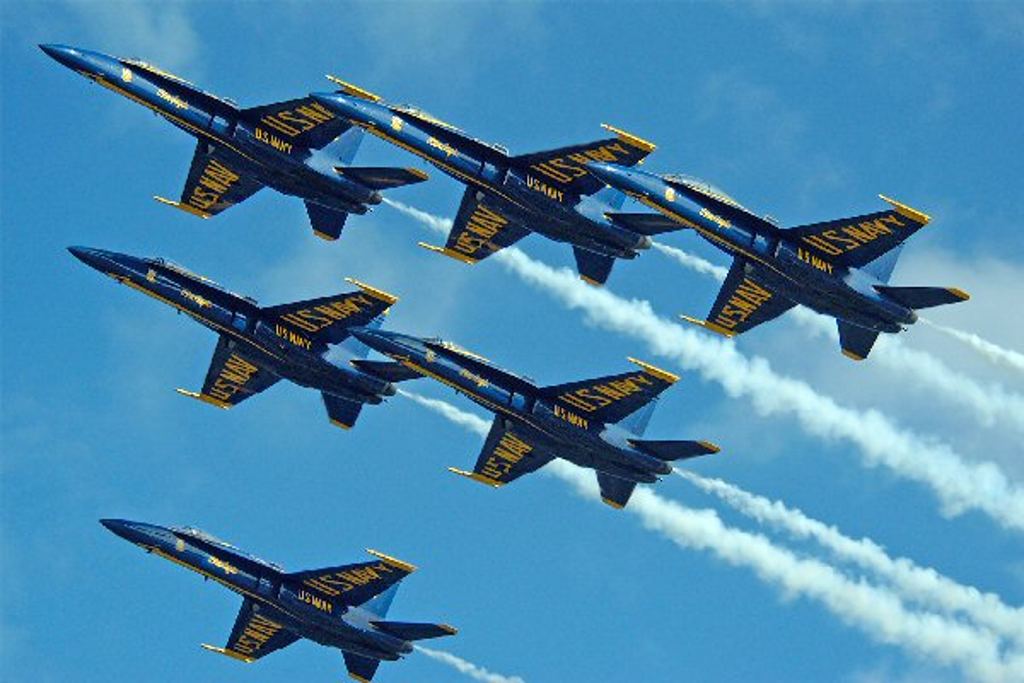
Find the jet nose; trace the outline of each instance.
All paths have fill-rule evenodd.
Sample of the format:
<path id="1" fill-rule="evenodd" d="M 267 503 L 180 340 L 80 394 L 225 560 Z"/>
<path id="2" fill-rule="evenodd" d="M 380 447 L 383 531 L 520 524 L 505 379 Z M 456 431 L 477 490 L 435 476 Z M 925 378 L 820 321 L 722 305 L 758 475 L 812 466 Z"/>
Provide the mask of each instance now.
<path id="1" fill-rule="evenodd" d="M 605 163 L 593 162 L 586 165 L 587 170 L 594 176 L 603 182 L 613 187 L 621 188 L 628 179 L 628 171 L 615 165 Z"/>
<path id="2" fill-rule="evenodd" d="M 128 520 L 106 518 L 108 519 L 101 519 L 100 523 L 110 531 L 119 536 L 127 540 L 134 542 L 136 534 L 134 532 L 131 524 Z"/>
<path id="3" fill-rule="evenodd" d="M 82 56 L 80 51 L 74 48 L 68 46 L 56 44 L 40 44 L 39 47 L 43 52 L 56 61 L 69 68 L 79 70 L 83 61 Z"/>
<path id="4" fill-rule="evenodd" d="M 110 270 L 110 265 L 111 261 L 109 252 L 92 248 L 77 246 L 68 247 L 68 251 L 78 259 L 87 265 L 97 270 L 104 271 Z"/>

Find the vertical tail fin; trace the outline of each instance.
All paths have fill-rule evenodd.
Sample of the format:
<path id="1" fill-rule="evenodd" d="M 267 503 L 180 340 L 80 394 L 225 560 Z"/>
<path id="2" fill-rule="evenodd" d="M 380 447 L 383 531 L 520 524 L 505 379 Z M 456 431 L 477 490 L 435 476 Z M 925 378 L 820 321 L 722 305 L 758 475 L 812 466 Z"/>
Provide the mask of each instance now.
<path id="1" fill-rule="evenodd" d="M 656 398 L 633 413 L 625 417 L 618 424 L 632 434 L 639 437 L 643 435 L 657 406 L 658 398 Z"/>
<path id="2" fill-rule="evenodd" d="M 904 243 L 900 243 L 894 248 L 865 265 L 862 269 L 886 284 L 891 277 L 892 273 L 904 246 Z"/>
<path id="3" fill-rule="evenodd" d="M 364 129 L 354 126 L 344 132 L 324 148 L 324 151 L 328 153 L 343 164 L 351 164 L 365 136 Z"/>
<path id="4" fill-rule="evenodd" d="M 386 617 L 395 596 L 401 584 L 397 583 L 388 588 L 384 591 L 365 603 L 362 607 L 381 619 Z"/>

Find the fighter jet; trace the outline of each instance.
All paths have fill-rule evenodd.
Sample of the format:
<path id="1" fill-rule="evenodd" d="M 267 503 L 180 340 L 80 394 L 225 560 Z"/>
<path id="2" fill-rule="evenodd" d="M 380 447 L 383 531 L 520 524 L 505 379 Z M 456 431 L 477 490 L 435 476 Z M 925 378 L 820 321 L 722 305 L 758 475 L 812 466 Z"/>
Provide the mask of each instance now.
<path id="1" fill-rule="evenodd" d="M 398 622 L 385 619 L 401 581 L 417 567 L 374 550 L 367 550 L 377 560 L 299 572 L 286 572 L 281 566 L 262 560 L 193 527 L 171 528 L 119 519 L 100 520 L 108 530 L 152 553 L 204 576 L 243 596 L 242 606 L 225 647 L 202 644 L 207 650 L 250 663 L 305 638 L 325 646 L 341 649 L 350 677 L 363 683 L 371 681 L 381 660 L 395 661 L 414 650 L 411 641 L 454 635 L 457 629 L 445 624 Z"/>
<path id="2" fill-rule="evenodd" d="M 351 165 L 364 133 L 308 97 L 243 109 L 233 102 L 204 91 L 181 78 L 142 61 L 117 57 L 61 45 L 40 45 L 47 55 L 91 80 L 146 107 L 196 138 L 197 145 L 183 192 L 179 202 L 157 196 L 156 200 L 204 219 L 213 216 L 250 197 L 264 186 L 303 199 L 314 233 L 325 240 L 338 239 L 349 213 L 364 214 L 383 199 L 379 191 L 425 180 L 428 176 L 419 169 L 360 167 Z"/>
<path id="3" fill-rule="evenodd" d="M 633 213 L 625 221 L 667 227 L 673 225 L 694 229 L 698 234 L 733 257 L 733 263 L 706 321 L 682 315 L 685 320 L 730 338 L 777 317 L 799 303 L 837 320 L 842 353 L 853 360 L 865 360 L 881 332 L 896 333 L 917 321 L 917 310 L 967 300 L 970 296 L 958 288 L 890 286 L 888 282 L 905 241 L 931 220 L 928 215 L 880 194 L 892 208 L 874 213 L 782 229 L 771 218 L 758 216 L 719 189 L 690 176 L 653 174 L 613 164 L 595 163 L 588 166 L 590 173 L 661 214 Z"/>
<path id="4" fill-rule="evenodd" d="M 608 161 L 630 166 L 643 160 L 656 145 L 608 125 L 603 126 L 614 135 L 600 140 L 537 153 L 513 156 L 502 146 L 481 141 L 415 107 L 386 103 L 377 95 L 330 76 L 341 88 L 340 92 L 311 95 L 317 102 L 373 135 L 421 157 L 467 187 L 445 246 L 420 245 L 468 264 L 475 263 L 535 232 L 553 240 L 572 244 L 580 277 L 590 284 L 604 284 L 616 258 L 631 259 L 651 246 L 651 235 L 644 226 L 626 226 L 616 220 L 616 212 L 625 198 L 618 191 L 603 189 L 603 183 L 588 173 L 584 165 L 591 161 Z"/>
<path id="5" fill-rule="evenodd" d="M 473 472 L 449 468 L 453 472 L 490 486 L 500 487 L 538 469 L 557 457 L 596 471 L 603 502 L 615 508 L 624 508 L 638 482 L 652 483 L 672 471 L 671 462 L 720 451 L 716 445 L 706 441 L 659 441 L 642 439 L 660 393 L 677 381 L 677 376 L 638 360 L 629 359 L 640 368 L 634 372 L 539 388 L 532 381 L 495 367 L 487 360 L 452 343 L 436 339 L 422 339 L 403 334 L 367 328 L 354 328 L 351 334 L 394 361 L 353 361 L 361 370 L 395 382 L 427 376 L 456 390 L 496 415 Z"/>
<path id="6" fill-rule="evenodd" d="M 83 247 L 69 247 L 69 251 L 81 261 L 123 284 L 181 311 L 218 334 L 219 340 L 201 392 L 178 389 L 181 394 L 227 410 L 270 387 L 282 378 L 320 391 L 331 423 L 346 429 L 353 427 L 364 403 L 377 404 L 396 391 L 392 384 L 375 376 L 333 363 L 327 356 L 333 345 L 345 344 L 350 358 L 364 357 L 370 349 L 350 337 L 351 327 L 380 324 L 383 315 L 398 298 L 353 279 L 346 280 L 359 288 L 352 292 L 263 308 L 254 299 L 227 291 L 213 281 L 161 258 L 141 258 L 120 253 Z"/>

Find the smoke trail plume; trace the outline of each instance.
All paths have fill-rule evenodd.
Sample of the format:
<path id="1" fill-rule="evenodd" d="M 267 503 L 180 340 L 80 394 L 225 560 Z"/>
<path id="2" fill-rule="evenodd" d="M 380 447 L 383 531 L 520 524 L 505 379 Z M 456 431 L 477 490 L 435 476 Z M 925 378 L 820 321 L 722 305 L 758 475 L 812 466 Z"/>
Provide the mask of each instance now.
<path id="1" fill-rule="evenodd" d="M 919 318 L 920 321 L 964 343 L 977 352 L 987 360 L 994 364 L 1024 373 L 1024 354 L 1010 349 L 1006 349 L 984 339 L 977 335 L 939 324 L 923 318 Z"/>
<path id="2" fill-rule="evenodd" d="M 908 610 L 893 592 L 861 580 L 851 580 L 836 569 L 816 559 L 802 558 L 764 537 L 725 525 L 714 511 L 690 509 L 661 497 L 645 486 L 639 486 L 626 510 L 639 517 L 643 526 L 662 535 L 683 548 L 709 551 L 725 562 L 750 569 L 763 581 L 775 586 L 787 596 L 801 596 L 819 603 L 845 623 L 857 628 L 874 640 L 899 647 L 930 662 L 956 667 L 969 676 L 981 681 L 1010 682 L 1024 675 L 1024 659 L 1015 654 L 1004 659 L 1000 654 L 998 641 L 990 633 L 932 613 Z M 563 480 L 588 500 L 598 500 L 596 484 L 592 473 L 557 458 L 542 470 Z M 486 434 L 485 421 L 443 401 L 421 397 L 405 392 L 407 396 L 462 426 L 481 435 Z"/>
<path id="3" fill-rule="evenodd" d="M 447 665 L 474 680 L 483 683 L 525 683 L 523 678 L 516 676 L 506 676 L 491 672 L 480 666 L 447 652 L 416 645 L 415 650 L 434 660 Z"/>
<path id="4" fill-rule="evenodd" d="M 555 269 L 529 258 L 525 253 L 511 246 L 492 257 L 525 282 L 549 292 L 569 308 L 582 310 L 588 322 L 632 337 L 644 342 L 652 353 L 678 361 L 683 367 L 697 369 L 702 375 L 719 383 L 731 397 L 747 396 L 761 415 L 794 414 L 806 432 L 827 440 L 845 440 L 856 445 L 866 466 L 884 465 L 897 474 L 931 487 L 939 498 L 946 514 L 956 515 L 973 508 L 982 511 L 1007 528 L 1024 529 L 1024 490 L 1007 479 L 1005 473 L 992 462 L 968 463 L 948 445 L 901 428 L 877 410 L 862 411 L 840 405 L 830 397 L 819 394 L 805 382 L 774 373 L 767 360 L 759 357 L 748 358 L 739 352 L 731 341 L 721 341 L 685 328 L 656 315 L 647 301 L 622 299 L 608 290 L 584 285 L 568 268 Z M 451 222 L 390 200 L 391 205 L 439 232 L 446 232 Z"/>
<path id="5" fill-rule="evenodd" d="M 872 354 L 872 359 L 894 370 L 911 374 L 922 384 L 938 390 L 945 399 L 970 409 L 981 424 L 991 426 L 998 420 L 1005 422 L 1019 430 L 1024 431 L 1024 396 L 1006 390 L 1003 386 L 994 383 L 984 386 L 962 373 L 955 371 L 932 354 L 909 348 L 897 336 L 881 335 Z M 720 282 L 725 279 L 728 270 L 682 250 L 655 242 L 653 246 L 659 251 L 690 270 L 713 278 Z M 834 342 L 839 339 L 834 319 L 798 305 L 790 314 L 791 318 L 815 336 L 825 335 Z M 948 333 L 974 337 L 976 341 L 994 348 L 1012 361 L 1012 354 L 1018 356 L 1024 370 L 1024 355 L 1004 350 L 977 337 L 944 327 Z"/>
<path id="6" fill-rule="evenodd" d="M 703 477 L 691 471 L 676 469 L 675 473 L 704 491 L 715 496 L 743 514 L 761 523 L 784 531 L 797 539 L 811 539 L 830 551 L 836 558 L 853 563 L 890 582 L 903 596 L 928 608 L 967 615 L 980 625 L 1024 645 L 1024 610 L 1006 605 L 996 594 L 982 592 L 972 586 L 965 586 L 929 568 L 922 567 L 907 558 L 892 558 L 875 542 L 867 538 L 853 539 L 843 534 L 836 528 L 809 517 L 800 510 L 791 508 L 784 503 L 753 494 L 720 479 Z"/>

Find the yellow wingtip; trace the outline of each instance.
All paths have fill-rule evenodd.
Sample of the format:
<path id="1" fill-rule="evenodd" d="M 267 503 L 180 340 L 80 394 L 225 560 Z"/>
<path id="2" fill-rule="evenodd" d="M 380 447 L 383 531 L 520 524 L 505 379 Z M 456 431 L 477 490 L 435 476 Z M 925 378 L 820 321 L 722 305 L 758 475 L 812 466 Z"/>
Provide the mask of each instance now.
<path id="1" fill-rule="evenodd" d="M 477 260 L 455 251 L 446 247 L 441 247 L 423 242 L 418 242 L 418 246 L 427 250 L 444 255 L 466 264 L 471 265 L 475 264 Z"/>
<path id="2" fill-rule="evenodd" d="M 337 236 L 322 232 L 318 230 L 314 229 L 313 231 L 315 236 L 325 241 L 335 241 L 339 238 Z"/>
<path id="3" fill-rule="evenodd" d="M 359 288 L 371 296 L 387 303 L 392 304 L 396 303 L 400 298 L 387 292 L 374 287 L 351 277 L 346 277 L 345 281 Z"/>
<path id="4" fill-rule="evenodd" d="M 842 354 L 848 358 L 857 361 L 861 361 L 865 360 L 865 357 L 847 349 L 842 349 Z"/>
<path id="5" fill-rule="evenodd" d="M 353 425 L 346 424 L 338 420 L 331 418 L 330 423 L 335 426 L 345 430 L 351 430 L 353 427 Z"/>
<path id="6" fill-rule="evenodd" d="M 450 635 L 455 635 L 459 632 L 457 628 L 448 624 L 438 624 L 438 627 L 445 632 Z"/>
<path id="7" fill-rule="evenodd" d="M 371 92 L 360 87 L 342 80 L 331 74 L 325 74 L 326 78 L 337 85 L 344 93 L 374 102 L 381 102 L 381 97 Z"/>
<path id="8" fill-rule="evenodd" d="M 203 219 L 207 219 L 211 217 L 211 215 L 196 208 L 161 196 L 153 196 L 154 199 L 159 202 L 173 207 L 195 216 L 199 217 Z"/>
<path id="9" fill-rule="evenodd" d="M 931 221 L 931 217 L 920 211 L 879 193 L 880 198 L 894 207 L 896 212 L 918 223 L 925 224 Z"/>
<path id="10" fill-rule="evenodd" d="M 408 167 L 405 170 L 424 181 L 429 179 L 429 176 L 426 172 L 416 168 Z"/>
<path id="11" fill-rule="evenodd" d="M 949 293 L 963 301 L 970 300 L 970 295 L 966 292 L 958 288 L 951 287 L 946 289 Z"/>
<path id="12" fill-rule="evenodd" d="M 225 402 L 208 395 L 191 391 L 181 388 L 177 388 L 176 392 L 184 396 L 195 399 L 200 401 L 226 410 L 232 407 L 231 404 Z"/>
<path id="13" fill-rule="evenodd" d="M 656 149 L 656 144 L 628 132 L 606 123 L 601 123 L 603 128 L 615 134 L 621 139 L 631 145 L 650 153 Z"/>
<path id="14" fill-rule="evenodd" d="M 582 281 L 589 285 L 596 287 L 603 287 L 605 284 L 598 281 L 583 274 L 580 274 L 579 277 Z"/>
<path id="15" fill-rule="evenodd" d="M 704 440 L 701 440 L 697 442 L 701 445 L 711 453 L 717 453 L 721 451 L 721 448 L 716 444 L 712 442 Z"/>
<path id="16" fill-rule="evenodd" d="M 449 467 L 448 470 L 453 473 L 492 487 L 494 488 L 498 488 L 504 485 L 504 482 L 500 482 L 484 475 L 474 472 L 468 471 L 453 467 Z"/>
<path id="17" fill-rule="evenodd" d="M 229 657 L 245 663 L 253 663 L 254 659 L 233 651 L 223 648 L 204 643 L 201 643 L 201 647 L 209 651 Z"/>
<path id="18" fill-rule="evenodd" d="M 417 567 L 410 563 L 398 559 L 373 549 L 367 549 L 368 553 L 380 559 L 389 565 L 410 573 L 416 571 Z"/>
<path id="19" fill-rule="evenodd" d="M 677 382 L 680 378 L 680 376 L 662 369 L 650 364 L 632 357 L 627 357 L 628 361 L 637 365 L 649 374 L 671 384 Z"/>
<path id="20" fill-rule="evenodd" d="M 371 683 L 371 681 L 355 673 L 349 672 L 348 675 L 350 678 L 360 683 Z"/>
<path id="21" fill-rule="evenodd" d="M 732 331 L 708 321 L 699 319 L 686 315 L 680 315 L 680 319 L 703 328 L 727 338 L 731 338 L 735 336 L 736 333 Z"/>

